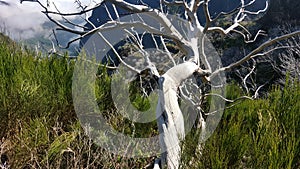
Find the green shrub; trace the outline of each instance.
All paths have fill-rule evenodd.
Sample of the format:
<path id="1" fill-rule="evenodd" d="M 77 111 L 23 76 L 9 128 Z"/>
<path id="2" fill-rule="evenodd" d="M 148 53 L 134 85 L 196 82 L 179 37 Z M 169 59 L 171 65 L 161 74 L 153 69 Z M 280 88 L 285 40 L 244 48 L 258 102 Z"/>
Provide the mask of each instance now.
<path id="1" fill-rule="evenodd" d="M 300 126 L 300 106 L 299 102 L 300 96 L 300 83 L 288 84 L 288 82 L 283 90 L 278 87 L 274 87 L 270 93 L 268 98 L 255 100 L 245 100 L 239 104 L 226 110 L 218 127 L 214 133 L 201 147 L 201 154 L 191 155 L 188 150 L 191 143 L 188 138 L 184 144 L 187 145 L 184 156 L 190 156 L 188 161 L 182 161 L 184 168 L 268 168 L 299 168 L 300 162 L 299 154 L 300 150 L 300 136 L 297 130 Z M 197 143 L 193 142 L 194 146 Z"/>
<path id="2" fill-rule="evenodd" d="M 145 158 L 128 158 L 113 154 L 100 147 L 85 135 L 84 131 L 78 120 L 74 109 L 72 97 L 72 80 L 76 61 L 68 59 L 67 53 L 64 57 L 55 56 L 45 57 L 41 54 L 31 52 L 25 48 L 21 49 L 17 44 L 0 35 L 0 138 L 1 155 L 8 155 L 10 168 L 142 168 L 152 161 L 155 157 Z M 203 144 L 198 144 L 199 130 L 191 130 L 183 144 L 182 168 L 295 168 L 299 168 L 300 164 L 300 133 L 296 131 L 300 128 L 300 84 L 295 82 L 291 83 L 288 79 L 285 88 L 274 87 L 267 98 L 255 100 L 245 100 L 225 111 L 217 129 L 209 139 Z M 85 92 L 94 92 L 100 112 L 114 129 L 125 134 L 136 137 L 149 137 L 157 134 L 157 127 L 155 121 L 148 124 L 134 123 L 122 117 L 122 108 L 116 108 L 111 97 L 111 78 L 103 67 L 99 67 L 95 84 L 88 84 L 83 73 L 76 89 Z M 136 89 L 133 82 L 130 98 L 136 108 L 142 111 L 149 109 L 155 114 L 155 106 L 149 106 L 149 99 L 140 94 L 140 89 Z M 236 84 L 232 84 L 227 87 L 227 98 L 233 99 L 244 94 Z M 87 84 L 90 91 L 84 91 Z M 128 96 L 119 95 L 120 99 Z M 84 54 L 80 57 L 84 59 Z"/>

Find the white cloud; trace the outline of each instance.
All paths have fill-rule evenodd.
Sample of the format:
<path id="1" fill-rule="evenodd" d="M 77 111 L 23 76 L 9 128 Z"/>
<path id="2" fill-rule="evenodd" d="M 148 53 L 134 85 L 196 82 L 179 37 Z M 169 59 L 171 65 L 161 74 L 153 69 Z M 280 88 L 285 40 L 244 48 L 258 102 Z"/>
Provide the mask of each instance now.
<path id="1" fill-rule="evenodd" d="M 41 11 L 44 10 L 37 3 L 31 2 L 24 2 L 20 5 L 20 0 L 1 0 L 4 2 L 9 3 L 9 5 L 4 5 L 0 3 L 0 28 L 8 30 L 10 36 L 14 39 L 24 39 L 31 38 L 39 34 L 43 34 L 47 31 L 50 35 L 50 30 L 43 30 L 42 24 L 49 20 L 47 18 Z M 77 11 L 79 10 L 73 0 L 52 0 L 49 5 L 50 5 L 50 10 L 56 10 L 55 6 L 62 12 L 66 13 L 71 12 Z M 90 4 L 91 0 L 82 0 L 82 4 L 86 5 Z M 41 0 L 45 4 L 46 6 L 46 0 Z M 55 5 L 52 3 L 55 2 Z"/>

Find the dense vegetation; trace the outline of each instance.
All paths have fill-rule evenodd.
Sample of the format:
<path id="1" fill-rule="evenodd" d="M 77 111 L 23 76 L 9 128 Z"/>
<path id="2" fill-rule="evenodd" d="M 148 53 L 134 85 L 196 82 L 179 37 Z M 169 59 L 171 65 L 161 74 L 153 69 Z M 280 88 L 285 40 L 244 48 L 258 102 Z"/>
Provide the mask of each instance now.
<path id="1" fill-rule="evenodd" d="M 286 24 L 288 24 L 286 23 L 299 25 L 300 21 L 299 14 L 300 14 L 298 8 L 295 7 L 300 5 L 300 1 L 296 0 L 269 0 L 270 6 L 266 14 L 259 22 L 263 25 L 264 29 L 268 29 L 274 27 L 278 27 L 278 25 Z"/>
<path id="2" fill-rule="evenodd" d="M 2 35 L 0 39 L 0 147 L 1 159 L 0 168 L 39 168 L 141 168 L 152 162 L 154 157 L 139 159 L 127 158 L 112 154 L 93 143 L 84 133 L 77 119 L 72 102 L 72 78 L 75 61 L 67 58 L 58 56 L 44 57 L 21 47 Z M 201 147 L 201 152 L 197 152 L 196 143 L 192 136 L 197 135 L 197 131 L 191 131 L 183 145 L 182 168 L 296 168 L 300 168 L 300 135 L 298 131 L 300 127 L 300 83 L 288 79 L 284 88 L 273 86 L 270 90 L 268 97 L 252 101 L 246 100 L 226 110 L 216 131 Z M 120 131 L 130 134 L 132 129 L 129 121 L 123 121 L 117 113 L 110 99 L 110 78 L 104 73 L 99 73 L 95 90 L 100 108 L 106 116 L 111 125 Z M 232 98 L 244 94 L 237 84 L 228 85 L 228 97 Z M 139 134 L 148 135 L 156 134 L 155 121 L 150 131 L 149 127 L 137 126 Z M 133 95 L 132 100 L 136 101 L 136 106 L 141 110 L 143 105 L 138 95 Z"/>

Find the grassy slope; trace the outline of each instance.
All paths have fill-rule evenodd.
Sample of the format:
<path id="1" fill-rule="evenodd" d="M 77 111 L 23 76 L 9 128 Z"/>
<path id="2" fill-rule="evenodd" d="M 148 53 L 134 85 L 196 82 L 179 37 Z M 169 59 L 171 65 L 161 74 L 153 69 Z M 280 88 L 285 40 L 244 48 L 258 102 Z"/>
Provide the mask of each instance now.
<path id="1" fill-rule="evenodd" d="M 74 62 L 65 58 L 53 56 L 51 58 L 47 58 L 25 49 L 21 49 L 18 45 L 11 41 L 5 36 L 1 35 L 0 40 L 0 133 L 0 138 L 4 138 L 0 141 L 1 157 L 8 157 L 11 168 L 21 168 L 25 167 L 34 168 L 83 168 L 89 165 L 90 167 L 117 168 L 127 168 L 130 166 L 137 166 L 139 167 L 148 163 L 149 159 L 136 160 L 123 158 L 106 152 L 104 150 L 92 143 L 90 139 L 85 136 L 76 116 L 72 102 L 72 78 L 74 66 Z M 99 100 L 107 100 L 107 88 L 110 80 L 106 77 L 97 81 L 98 86 L 96 92 Z M 109 104 L 104 102 L 104 107 L 109 112 Z M 119 122 L 115 122 L 117 126 Z"/>
<path id="2" fill-rule="evenodd" d="M 72 78 L 74 63 L 66 58 L 59 58 L 54 56 L 50 58 L 43 58 L 30 51 L 22 50 L 7 38 L 0 34 L 0 137 L 4 139 L 0 142 L 1 158 L 8 157 L 11 168 L 83 168 L 88 166 L 92 168 L 140 168 L 150 162 L 153 158 L 139 159 L 124 158 L 109 153 L 92 143 L 90 139 L 85 136 L 77 120 L 72 103 Z M 184 153 L 182 163 L 183 168 L 300 168 L 300 136 L 298 131 L 300 127 L 300 88 L 298 84 L 288 85 L 283 91 L 275 87 L 268 98 L 254 101 L 244 101 L 236 106 L 226 110 L 216 131 L 203 146 L 200 154 L 195 155 L 195 144 L 190 134 L 184 144 Z M 97 80 L 96 94 L 99 100 L 107 98 L 109 87 L 109 80 L 106 76 L 100 76 L 105 78 Z M 229 90 L 230 97 L 240 94 L 233 85 Z M 121 124 L 118 118 L 110 118 L 111 124 L 116 126 Z M 112 109 L 108 103 L 103 103 L 102 110 Z M 130 125 L 123 122 L 125 130 L 130 133 Z M 142 129 L 141 133 L 148 132 L 149 128 Z"/>
<path id="3" fill-rule="evenodd" d="M 196 156 L 197 161 L 191 165 L 187 165 L 184 160 L 185 168 L 254 168 L 270 168 L 274 169 L 285 168 L 300 168 L 300 135 L 299 131 L 300 123 L 300 106 L 299 102 L 300 96 L 300 84 L 289 84 L 283 91 L 279 88 L 274 87 L 270 95 L 267 99 L 261 99 L 253 101 L 245 101 L 225 111 L 221 121 L 217 129 L 212 136 L 205 143 L 201 156 Z M 192 150 L 187 149 L 187 153 Z M 186 143 L 192 142 L 192 139 Z"/>

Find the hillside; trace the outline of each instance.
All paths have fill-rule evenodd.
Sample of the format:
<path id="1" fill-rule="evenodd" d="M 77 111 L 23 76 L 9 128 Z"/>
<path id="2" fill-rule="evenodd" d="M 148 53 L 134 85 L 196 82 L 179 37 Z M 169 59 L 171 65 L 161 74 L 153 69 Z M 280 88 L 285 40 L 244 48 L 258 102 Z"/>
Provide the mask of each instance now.
<path id="1" fill-rule="evenodd" d="M 84 130 L 77 119 L 72 98 L 72 78 L 75 62 L 67 57 L 60 57 L 53 55 L 49 57 L 45 57 L 29 50 L 22 48 L 5 36 L 0 34 L 0 145 L 1 155 L 0 168 L 43 168 L 47 169 L 58 168 L 70 169 L 77 168 L 101 168 L 105 169 L 142 168 L 152 163 L 155 157 L 139 158 L 131 158 L 113 154 L 95 143 L 84 134 Z M 300 85 L 298 81 L 292 83 L 287 80 L 284 89 L 274 85 L 269 92 L 268 97 L 255 100 L 243 100 L 236 105 L 226 109 L 216 131 L 201 147 L 201 152 L 197 151 L 198 138 L 192 137 L 198 135 L 199 131 L 195 130 L 188 134 L 187 139 L 183 143 L 182 168 L 283 168 L 298 169 L 300 165 L 300 134 L 298 130 L 300 126 Z M 101 112 L 106 118 L 109 124 L 117 131 L 129 136 L 141 136 L 148 137 L 157 134 L 155 121 L 148 124 L 139 124 L 124 120 L 119 112 L 114 107 L 110 95 L 110 78 L 102 67 L 99 71 L 94 89 L 98 105 Z M 227 97 L 233 99 L 244 94 L 239 85 L 231 82 L 227 89 Z M 85 83 L 83 75 L 82 85 L 92 85 Z M 76 61 L 80 63 L 80 58 L 85 58 L 83 54 Z M 139 108 L 144 108 L 142 103 Z"/>
<path id="2" fill-rule="evenodd" d="M 13 44 L 14 42 L 7 36 L 0 32 L 0 40 L 2 43 Z"/>
<path id="3" fill-rule="evenodd" d="M 264 29 L 267 29 L 281 25 L 281 26 L 285 24 L 298 25 L 300 24 L 300 10 L 299 12 L 300 1 L 298 0 L 271 0 L 269 9 L 266 14 L 260 21 L 261 24 L 263 24 Z"/>
<path id="4" fill-rule="evenodd" d="M 110 18 L 107 12 L 107 10 L 109 11 L 111 15 L 112 18 L 115 19 L 116 15 L 113 8 L 111 3 L 107 2 L 104 3 L 93 11 L 92 14 L 89 18 L 89 19 L 95 26 L 99 26 L 107 22 Z M 219 13 L 224 12 L 228 12 L 236 8 L 236 7 L 240 5 L 240 1 L 238 0 L 214 0 L 209 3 L 210 14 L 212 15 L 212 18 L 218 15 Z M 143 1 L 141 0 L 126 0 L 126 2 L 137 4 L 142 5 L 140 4 L 145 4 L 153 8 L 160 8 L 160 0 Z M 257 10 L 265 7 L 265 1 L 257 1 L 249 7 L 246 9 L 253 10 Z M 130 14 L 130 12 L 118 7 L 116 7 L 121 17 Z M 199 20 L 203 23 L 205 22 L 205 16 L 203 16 L 203 14 L 202 10 L 199 10 L 198 15 Z M 172 10 L 176 11 L 180 14 L 182 15 L 182 9 L 176 9 L 169 9 L 172 14 Z M 88 37 L 81 39 L 80 45 L 82 45 L 87 41 Z M 90 29 L 92 26 L 88 23 L 84 26 Z M 245 3 L 250 2 L 250 0 L 246 0 Z M 147 43 L 144 44 L 147 45 Z"/>

